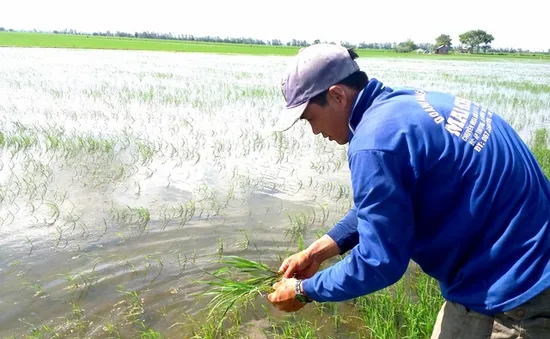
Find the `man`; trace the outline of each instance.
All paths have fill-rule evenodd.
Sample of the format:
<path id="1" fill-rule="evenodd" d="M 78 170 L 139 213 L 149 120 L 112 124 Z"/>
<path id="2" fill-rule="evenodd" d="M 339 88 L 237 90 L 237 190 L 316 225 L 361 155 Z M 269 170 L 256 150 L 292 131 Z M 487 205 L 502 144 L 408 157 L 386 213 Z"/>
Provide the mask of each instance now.
<path id="1" fill-rule="evenodd" d="M 304 250 L 285 259 L 280 269 L 285 278 L 274 285 L 274 290 L 267 299 L 281 311 L 298 311 L 309 301 L 342 301 L 365 295 L 392 285 L 403 276 L 411 259 L 425 272 L 439 281 L 442 294 L 446 301 L 438 315 L 432 338 L 490 338 L 538 338 L 550 338 L 550 184 L 529 149 L 511 127 L 496 113 L 471 101 L 444 93 L 408 88 L 393 89 L 374 79 L 369 79 L 355 61 L 356 53 L 339 46 L 321 44 L 308 47 L 299 52 L 283 78 L 282 89 L 287 104 L 276 130 L 285 131 L 301 118 L 311 123 L 312 131 L 343 145 L 348 143 L 348 159 L 352 183 L 354 207 L 325 235 Z M 348 256 L 334 265 L 318 272 L 319 267 L 327 258 L 350 251 Z"/>

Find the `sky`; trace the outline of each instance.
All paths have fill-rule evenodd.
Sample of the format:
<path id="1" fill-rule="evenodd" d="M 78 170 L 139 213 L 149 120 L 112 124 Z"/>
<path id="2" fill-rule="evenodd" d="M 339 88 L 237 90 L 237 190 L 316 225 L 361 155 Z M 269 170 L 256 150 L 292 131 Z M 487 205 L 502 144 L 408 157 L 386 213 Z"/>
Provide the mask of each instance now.
<path id="1" fill-rule="evenodd" d="M 504 1 L 488 0 L 466 0 L 447 2 L 432 0 L 346 1 L 278 0 L 265 1 L 239 0 L 224 1 L 220 0 L 159 0 L 144 2 L 125 0 L 102 0 L 86 1 L 62 0 L 1 0 L 0 27 L 29 30 L 35 29 L 47 31 L 69 29 L 85 32 L 104 31 L 152 31 L 161 33 L 207 35 L 226 37 L 249 37 L 261 39 L 279 39 L 284 42 L 294 39 L 312 41 L 317 38 L 322 41 L 377 42 L 401 42 L 410 39 L 418 43 L 424 42 L 433 43 L 439 34 L 451 35 L 453 46 L 458 44 L 460 34 L 472 29 L 483 29 L 494 36 L 493 47 L 509 47 L 545 51 L 550 49 L 548 18 L 544 2 L 539 0 L 524 0 L 504 5 Z"/>

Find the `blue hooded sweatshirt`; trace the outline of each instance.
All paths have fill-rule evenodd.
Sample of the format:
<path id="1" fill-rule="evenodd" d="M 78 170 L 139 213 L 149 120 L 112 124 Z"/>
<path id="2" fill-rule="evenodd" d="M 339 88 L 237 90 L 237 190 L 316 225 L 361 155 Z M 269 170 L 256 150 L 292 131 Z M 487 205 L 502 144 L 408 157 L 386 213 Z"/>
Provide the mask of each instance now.
<path id="1" fill-rule="evenodd" d="M 392 89 L 372 78 L 357 97 L 349 120 L 350 134 L 348 157 L 353 193 L 354 207 L 328 233 L 343 253 L 350 252 L 344 259 L 304 281 L 302 287 L 307 295 L 317 301 L 343 301 L 374 292 L 396 283 L 404 274 L 411 259 L 425 272 L 439 281 L 443 297 L 480 313 L 489 314 L 506 311 L 523 303 L 550 286 L 550 184 L 527 146 L 510 126 L 496 113 L 476 103 L 449 94 L 409 88 Z"/>

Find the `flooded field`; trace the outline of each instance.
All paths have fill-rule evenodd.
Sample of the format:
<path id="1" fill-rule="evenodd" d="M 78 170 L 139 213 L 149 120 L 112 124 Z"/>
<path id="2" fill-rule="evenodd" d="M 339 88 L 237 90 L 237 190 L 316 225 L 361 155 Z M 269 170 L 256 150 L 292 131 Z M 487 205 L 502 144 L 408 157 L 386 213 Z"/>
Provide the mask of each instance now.
<path id="1" fill-rule="evenodd" d="M 235 254 L 278 267 L 282 258 L 319 237 L 346 213 L 352 204 L 346 148 L 313 135 L 309 127 L 301 122 L 283 135 L 269 132 L 283 104 L 279 81 L 288 57 L 232 56 L 151 52 L 24 49 L 2 48 L 0 56 L 0 338 L 53 337 L 189 338 L 209 336 L 202 311 L 205 303 L 194 295 L 205 287 L 196 281 L 205 278 L 203 271 L 213 270 L 220 255 Z M 368 59 L 357 59 L 366 73 L 392 87 L 404 85 L 449 91 L 490 106 L 515 126 L 528 143 L 535 128 L 550 127 L 550 63 L 484 62 Z M 349 339 L 351 332 L 360 335 L 354 321 L 368 304 L 366 299 L 353 304 L 311 306 L 307 323 L 298 315 L 284 315 L 274 311 L 268 303 L 259 299 L 257 310 L 248 309 L 239 318 L 242 323 L 232 334 L 236 337 L 296 337 L 298 333 L 327 334 Z M 368 319 L 384 323 L 384 315 L 371 310 Z"/>

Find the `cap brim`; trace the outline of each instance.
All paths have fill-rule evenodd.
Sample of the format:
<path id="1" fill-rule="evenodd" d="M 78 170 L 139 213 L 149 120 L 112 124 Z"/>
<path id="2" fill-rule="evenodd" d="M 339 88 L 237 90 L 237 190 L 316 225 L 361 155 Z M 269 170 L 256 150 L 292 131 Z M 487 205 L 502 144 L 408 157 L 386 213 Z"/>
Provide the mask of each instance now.
<path id="1" fill-rule="evenodd" d="M 297 106 L 290 108 L 286 108 L 281 112 L 281 116 L 277 122 L 272 128 L 272 131 L 277 132 L 281 132 L 285 131 L 289 129 L 299 120 L 306 108 L 309 102 L 307 100 L 306 102 Z"/>

